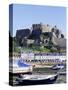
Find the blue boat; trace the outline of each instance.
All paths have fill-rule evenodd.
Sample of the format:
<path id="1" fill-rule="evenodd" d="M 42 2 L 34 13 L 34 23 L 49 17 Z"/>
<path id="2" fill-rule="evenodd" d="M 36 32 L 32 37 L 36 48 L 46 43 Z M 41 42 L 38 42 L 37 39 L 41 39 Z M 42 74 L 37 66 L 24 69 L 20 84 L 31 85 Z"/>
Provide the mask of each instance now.
<path id="1" fill-rule="evenodd" d="M 26 73 L 32 73 L 33 67 L 30 65 L 23 62 L 23 60 L 19 59 L 21 60 L 13 60 L 13 63 L 10 62 L 9 66 L 10 64 L 10 66 L 9 70 L 10 74 L 14 74 L 12 75 L 17 74 L 15 75 L 19 74 L 17 75 L 22 74 L 26 74 L 24 73 L 28 74 Z"/>

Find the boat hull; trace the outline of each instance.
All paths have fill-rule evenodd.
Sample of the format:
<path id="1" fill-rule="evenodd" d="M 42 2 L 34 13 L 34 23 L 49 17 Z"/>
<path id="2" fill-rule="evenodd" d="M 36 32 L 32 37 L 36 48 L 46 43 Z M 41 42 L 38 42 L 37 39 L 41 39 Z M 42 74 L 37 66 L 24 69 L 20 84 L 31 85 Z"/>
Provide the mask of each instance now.
<path id="1" fill-rule="evenodd" d="M 28 80 L 28 79 L 20 81 L 18 84 L 19 85 L 36 85 L 40 84 L 38 85 L 43 84 L 53 84 L 56 80 L 58 76 L 57 74 L 56 76 L 55 76 L 52 78 L 43 79 L 39 80 Z"/>

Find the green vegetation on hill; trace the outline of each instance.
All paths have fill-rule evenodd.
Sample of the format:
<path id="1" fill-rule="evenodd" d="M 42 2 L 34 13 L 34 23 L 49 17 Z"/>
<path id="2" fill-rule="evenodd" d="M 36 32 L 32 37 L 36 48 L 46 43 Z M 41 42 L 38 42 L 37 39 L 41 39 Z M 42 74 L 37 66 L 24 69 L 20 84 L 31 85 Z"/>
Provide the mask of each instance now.
<path id="1" fill-rule="evenodd" d="M 36 45 L 27 46 L 29 45 L 25 46 L 19 46 L 17 42 L 15 37 L 13 37 L 12 40 L 12 48 L 13 52 L 19 52 L 24 51 L 28 52 L 26 51 L 39 52 L 60 52 L 57 50 L 52 49 L 53 44 L 50 42 L 48 46 L 44 46 L 44 44 L 38 46 Z M 11 47 L 10 46 L 10 48 L 11 48 Z"/>

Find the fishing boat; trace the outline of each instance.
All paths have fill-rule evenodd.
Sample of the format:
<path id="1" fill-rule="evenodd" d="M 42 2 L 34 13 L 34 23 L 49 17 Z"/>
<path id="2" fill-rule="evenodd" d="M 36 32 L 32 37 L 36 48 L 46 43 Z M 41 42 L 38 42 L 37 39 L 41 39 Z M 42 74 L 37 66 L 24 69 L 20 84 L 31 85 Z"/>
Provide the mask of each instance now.
<path id="1" fill-rule="evenodd" d="M 15 80 L 17 80 L 19 85 L 30 85 L 43 84 L 51 84 L 55 83 L 56 80 L 58 76 L 57 74 L 51 75 L 35 75 L 31 74 L 33 75 L 21 75 Z"/>

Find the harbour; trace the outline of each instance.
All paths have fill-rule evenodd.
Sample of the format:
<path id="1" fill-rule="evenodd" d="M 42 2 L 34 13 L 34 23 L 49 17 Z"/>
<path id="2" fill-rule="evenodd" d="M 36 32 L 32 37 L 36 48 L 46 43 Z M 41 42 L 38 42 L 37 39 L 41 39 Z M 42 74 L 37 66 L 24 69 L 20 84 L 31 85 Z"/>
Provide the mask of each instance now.
<path id="1" fill-rule="evenodd" d="M 39 68 L 39 72 L 38 69 L 36 69 L 32 72 L 32 75 L 36 76 L 35 75 L 39 75 L 39 76 L 41 75 L 42 77 L 43 75 L 53 75 L 53 74 L 56 74 L 57 70 L 54 71 L 53 70 L 51 71 L 51 69 L 48 69 L 46 68 L 45 72 L 42 69 L 40 70 Z M 66 71 L 65 74 L 60 74 L 58 73 L 57 75 L 59 76 L 57 77 L 56 81 L 54 82 L 54 84 L 59 84 L 60 83 L 60 84 L 66 83 Z M 22 83 L 22 84 L 18 83 L 18 81 L 16 81 L 16 78 L 18 78 L 18 76 L 13 76 L 14 79 L 13 79 L 13 82 L 16 82 L 14 83 L 16 85 L 18 83 L 18 85 L 23 85 L 24 83 Z M 27 75 L 26 73 L 25 75 Z M 30 73 L 29 75 L 31 75 Z M 44 84 L 46 84 L 45 82 Z M 43 83 L 40 83 L 43 84 Z M 30 84 L 28 83 L 28 84 Z M 42 70 L 42 71 L 41 70 Z"/>
<path id="2" fill-rule="evenodd" d="M 42 62 L 41 64 L 40 63 L 35 63 L 33 62 L 33 64 L 29 62 L 28 62 L 28 65 L 24 64 L 25 63 L 24 61 L 22 62 L 22 59 L 20 60 L 20 58 L 19 59 L 16 59 L 18 61 L 20 60 L 20 63 L 18 63 L 18 65 L 21 65 L 22 69 L 20 67 L 16 69 L 13 67 L 13 69 L 15 69 L 15 70 L 13 70 L 14 73 L 12 75 L 10 74 L 11 77 L 13 77 L 13 83 L 14 85 L 21 85 L 24 84 L 24 85 L 28 85 L 28 84 L 31 85 L 29 82 L 27 84 L 23 83 L 23 81 L 19 82 L 20 80 L 18 80 L 19 76 L 23 75 L 24 76 L 24 75 L 34 75 L 35 76 L 36 75 L 40 76 L 41 75 L 42 77 L 46 75 L 49 76 L 49 75 L 58 75 L 58 77 L 57 77 L 56 81 L 54 82 L 54 84 L 57 84 L 57 83 L 66 83 L 66 64 L 64 64 L 64 68 L 61 69 L 53 69 L 52 67 L 54 66 L 52 64 L 51 65 L 50 64 L 48 65 L 46 63 L 45 64 Z M 32 67 L 26 69 L 26 68 L 24 68 L 25 66 L 27 66 L 31 64 L 32 65 Z M 37 83 L 37 84 L 47 84 L 47 83 Z M 32 83 L 33 85 L 35 84 Z M 24 67 L 22 67 L 24 65 Z M 22 80 L 22 78 L 20 78 Z M 23 69 L 24 69 L 24 72 Z M 15 61 L 15 60 L 14 60 Z M 27 62 L 26 63 L 27 63 Z M 20 69 L 19 69 L 20 68 Z M 11 70 L 10 70 L 11 71 Z M 45 77 L 44 77 L 45 78 Z M 24 79 L 23 79 L 24 80 Z M 30 79 L 29 79 L 30 80 Z M 39 81 L 38 81 L 39 82 Z M 50 81 L 49 82 L 50 82 Z M 35 83 L 36 83 L 36 82 Z M 17 84 L 18 83 L 18 84 Z M 49 84 L 50 84 L 50 83 Z"/>

